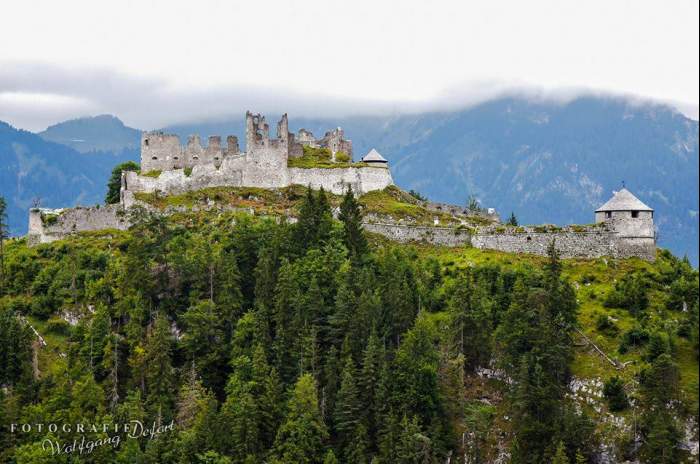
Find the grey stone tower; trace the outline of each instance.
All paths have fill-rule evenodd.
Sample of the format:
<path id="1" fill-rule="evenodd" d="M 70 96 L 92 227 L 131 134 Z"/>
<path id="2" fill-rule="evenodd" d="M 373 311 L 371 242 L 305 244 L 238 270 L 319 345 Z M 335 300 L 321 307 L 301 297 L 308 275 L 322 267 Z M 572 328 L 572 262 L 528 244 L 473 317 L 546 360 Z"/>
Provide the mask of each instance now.
<path id="1" fill-rule="evenodd" d="M 615 192 L 613 197 L 595 211 L 595 223 L 607 223 L 618 235 L 617 247 L 620 255 L 630 255 L 645 256 L 649 259 L 654 260 L 656 248 L 656 233 L 653 220 L 654 210 L 642 202 L 624 187 L 619 191 Z"/>

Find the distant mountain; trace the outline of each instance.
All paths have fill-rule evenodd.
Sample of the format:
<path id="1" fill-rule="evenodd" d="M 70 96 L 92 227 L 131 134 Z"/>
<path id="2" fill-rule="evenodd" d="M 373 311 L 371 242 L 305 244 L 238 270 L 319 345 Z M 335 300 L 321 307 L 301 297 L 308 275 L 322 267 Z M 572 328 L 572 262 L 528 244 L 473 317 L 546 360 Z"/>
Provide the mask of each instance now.
<path id="1" fill-rule="evenodd" d="M 103 202 L 107 180 L 114 165 L 127 159 L 134 159 L 133 153 L 127 154 L 121 151 L 117 154 L 109 152 L 81 153 L 61 144 L 48 142 L 34 133 L 16 129 L 8 124 L 0 121 L 0 195 L 8 201 L 8 216 L 11 235 L 26 234 L 29 209 L 37 199 L 42 207 L 62 207 L 78 205 L 92 205 Z"/>
<path id="2" fill-rule="evenodd" d="M 46 140 L 66 145 L 80 152 L 85 153 L 95 151 L 103 151 L 116 152 L 124 150 L 138 150 L 140 146 L 140 137 L 141 131 L 124 125 L 122 121 L 113 115 L 100 115 L 92 117 L 87 117 L 65 121 L 49 127 L 44 131 L 37 134 Z"/>
<path id="3" fill-rule="evenodd" d="M 654 208 L 660 243 L 678 255 L 688 254 L 694 264 L 698 264 L 698 123 L 665 106 L 652 104 L 632 104 L 621 98 L 582 97 L 564 104 L 509 97 L 495 100 L 460 111 L 406 115 L 318 119 L 290 116 L 292 131 L 304 127 L 318 135 L 339 124 L 353 141 L 356 160 L 374 146 L 389 160 L 396 183 L 404 189 L 415 189 L 435 200 L 463 204 L 469 195 L 475 195 L 484 206 L 495 207 L 505 219 L 513 210 L 521 223 L 589 223 L 593 221 L 593 211 L 608 199 L 624 180 L 628 188 L 644 202 Z M 61 191 L 41 193 L 47 203 L 62 207 L 90 197 L 89 203 L 100 200 L 109 169 L 119 159 L 138 159 L 138 131 L 126 128 L 132 135 L 126 138 L 122 123 L 106 123 L 102 116 L 56 124 L 65 139 L 80 138 L 93 144 L 121 151 L 116 155 L 101 152 L 94 161 L 105 163 L 99 168 L 87 163 L 88 156 L 67 155 L 61 158 L 37 148 L 32 152 L 48 170 L 57 165 L 62 176 L 88 175 L 94 182 L 94 191 L 88 182 L 68 186 L 70 201 L 58 201 Z M 206 142 L 206 136 L 234 134 L 243 142 L 244 124 L 241 116 L 225 120 L 177 125 L 165 128 L 185 140 L 188 134 L 199 133 Z M 32 195 L 23 170 L 14 170 L 11 178 L 7 178 L 7 165 L 0 165 L 0 193 L 6 196 L 6 180 L 16 185 L 22 179 L 25 194 L 21 208 L 28 208 Z M 13 144 L 0 146 L 0 158 L 7 152 L 19 159 Z M 275 115 L 267 115 L 274 131 Z M 20 230 L 26 227 L 23 213 Z M 74 189 L 82 187 L 82 198 Z M 84 127 L 82 132 L 67 128 Z M 44 184 L 35 187 L 51 190 Z"/>
<path id="4" fill-rule="evenodd" d="M 435 200 L 464 204 L 469 195 L 475 195 L 484 206 L 495 207 L 504 218 L 513 211 L 522 223 L 549 223 L 560 224 L 593 222 L 593 211 L 610 197 L 623 181 L 645 203 L 656 209 L 655 219 L 659 229 L 659 243 L 681 256 L 687 254 L 698 265 L 698 123 L 663 105 L 630 103 L 622 98 L 581 97 L 565 104 L 514 98 L 501 98 L 462 111 L 381 117 L 357 117 L 326 120 L 289 117 L 293 130 L 303 127 L 317 134 L 339 124 L 353 141 L 356 160 L 374 146 L 389 160 L 396 183 L 406 189 L 415 189 Z M 210 134 L 243 133 L 243 119 L 232 119 L 228 121 L 173 126 L 165 129 L 183 137 L 190 133 Z"/>

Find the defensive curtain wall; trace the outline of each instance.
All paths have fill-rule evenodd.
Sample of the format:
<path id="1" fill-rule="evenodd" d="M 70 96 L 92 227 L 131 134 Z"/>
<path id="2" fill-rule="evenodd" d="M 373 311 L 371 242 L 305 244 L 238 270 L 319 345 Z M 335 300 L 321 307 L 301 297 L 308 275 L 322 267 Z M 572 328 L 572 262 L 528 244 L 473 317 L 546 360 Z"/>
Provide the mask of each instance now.
<path id="1" fill-rule="evenodd" d="M 499 225 L 476 227 L 453 227 L 423 226 L 388 222 L 386 217 L 380 223 L 373 219 L 364 222 L 365 231 L 382 235 L 392 240 L 403 243 L 421 242 L 450 247 L 467 246 L 482 249 L 490 249 L 513 253 L 527 253 L 544 256 L 552 240 L 563 258 L 593 258 L 606 256 L 617 258 L 639 257 L 651 261 L 655 260 L 656 247 L 653 237 L 624 237 L 611 224 L 601 223 L 593 225 L 559 227 L 549 226 L 530 226 L 518 227 Z M 128 216 L 122 205 L 56 210 L 33 209 L 30 213 L 29 238 L 31 244 L 45 243 L 60 239 L 76 232 L 109 229 L 126 230 L 129 226 Z M 244 211 L 239 208 L 222 208 L 240 211 Z M 173 208 L 169 213 L 181 210 Z"/>

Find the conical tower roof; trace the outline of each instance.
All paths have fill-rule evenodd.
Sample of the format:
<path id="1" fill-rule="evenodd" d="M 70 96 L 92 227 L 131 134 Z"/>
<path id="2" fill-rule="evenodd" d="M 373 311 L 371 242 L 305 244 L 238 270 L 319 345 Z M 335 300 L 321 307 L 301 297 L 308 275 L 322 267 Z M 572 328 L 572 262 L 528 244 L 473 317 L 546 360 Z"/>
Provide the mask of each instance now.
<path id="1" fill-rule="evenodd" d="M 377 151 L 373 148 L 362 158 L 363 163 L 364 162 L 387 162 L 387 160 Z"/>
<path id="2" fill-rule="evenodd" d="M 653 211 L 653 209 L 646 205 L 624 187 L 620 191 L 614 192 L 613 197 L 597 209 L 596 212 L 613 211 Z"/>

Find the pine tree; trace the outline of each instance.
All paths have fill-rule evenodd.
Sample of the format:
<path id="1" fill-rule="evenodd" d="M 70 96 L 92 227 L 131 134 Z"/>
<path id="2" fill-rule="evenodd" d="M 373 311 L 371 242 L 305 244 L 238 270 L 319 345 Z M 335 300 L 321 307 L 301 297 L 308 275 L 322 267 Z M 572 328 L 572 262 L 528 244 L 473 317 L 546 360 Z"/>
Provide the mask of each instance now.
<path id="1" fill-rule="evenodd" d="M 400 430 L 396 447 L 396 463 L 403 464 L 420 464 L 432 462 L 431 440 L 422 432 L 417 418 L 408 419 L 408 417 L 404 416 L 399 426 Z"/>
<path id="2" fill-rule="evenodd" d="M 106 391 L 110 409 L 114 409 L 118 403 L 120 398 L 120 369 L 121 359 L 119 334 L 113 333 L 108 337 L 108 341 L 104 348 L 104 352 L 102 358 L 102 367 L 107 373 L 107 378 L 105 384 Z"/>
<path id="3" fill-rule="evenodd" d="M 105 199 L 105 204 L 112 204 L 119 203 L 120 199 L 121 180 L 122 172 L 125 171 L 139 171 L 140 165 L 133 161 L 126 161 L 128 162 L 121 163 L 115 166 L 108 181 L 107 188 L 107 193 Z"/>
<path id="4" fill-rule="evenodd" d="M 294 319 L 298 297 L 298 288 L 295 278 L 293 265 L 284 261 L 280 269 L 275 295 L 274 334 L 274 344 L 276 367 L 284 382 L 289 382 L 296 377 L 298 370 L 299 353 L 294 351 L 295 338 L 298 329 L 294 325 Z"/>
<path id="5" fill-rule="evenodd" d="M 336 347 L 332 346 L 327 354 L 323 370 L 323 385 L 321 407 L 323 416 L 326 424 L 333 425 L 333 417 L 335 410 L 335 403 L 341 375 L 341 370 L 338 351 Z"/>
<path id="6" fill-rule="evenodd" d="M 490 347 L 491 343 L 490 336 L 491 329 L 490 320 L 491 316 L 487 299 L 483 288 L 475 283 L 470 271 L 464 271 L 457 277 L 452 295 L 448 305 L 448 310 L 450 315 L 451 337 L 457 348 L 457 353 L 463 357 L 466 370 L 472 370 L 480 365 L 484 365 L 489 361 L 491 353 Z"/>
<path id="7" fill-rule="evenodd" d="M 32 380 L 32 344 L 33 337 L 28 326 L 20 321 L 15 311 L 0 307 L 0 349 L 0 384 L 14 386 L 22 385 L 28 387 Z"/>
<path id="8" fill-rule="evenodd" d="M 288 412 L 284 422 L 279 429 L 275 442 L 274 453 L 279 460 L 285 463 L 311 464 L 323 462 L 325 443 L 328 437 L 328 433 L 323 422 L 318 406 L 318 398 L 312 375 L 304 374 L 297 380 L 288 405 Z"/>
<path id="9" fill-rule="evenodd" d="M 552 464 L 569 464 L 570 462 L 566 453 L 566 449 L 563 442 L 559 440 L 558 446 L 557 444 L 556 452 L 552 461 Z"/>
<path id="10" fill-rule="evenodd" d="M 673 409 L 669 409 L 667 405 L 672 403 L 678 396 L 680 376 L 678 367 L 669 354 L 664 353 L 651 362 L 651 367 L 643 373 L 641 382 L 642 400 L 645 408 L 645 412 L 642 418 L 642 431 L 644 439 L 640 454 L 646 461 L 667 464 L 680 461 L 678 444 L 682 437 Z"/>
<path id="11" fill-rule="evenodd" d="M 348 357 L 342 373 L 342 381 L 337 395 L 335 404 L 334 421 L 335 428 L 341 448 L 345 449 L 350 443 L 354 439 L 353 435 L 360 420 L 361 412 L 361 406 L 356 383 L 356 376 L 354 363 L 351 357 Z"/>
<path id="12" fill-rule="evenodd" d="M 147 337 L 144 356 L 145 377 L 148 409 L 151 417 L 159 424 L 167 423 L 172 416 L 173 394 L 175 382 L 172 364 L 172 353 L 170 329 L 166 317 L 158 315 L 153 322 L 150 332 Z"/>
<path id="13" fill-rule="evenodd" d="M 343 234 L 344 242 L 349 251 L 350 257 L 353 261 L 358 261 L 367 253 L 367 242 L 362 227 L 362 214 L 359 204 L 349 186 L 341 204 L 339 218 L 343 223 Z"/>
<path id="14" fill-rule="evenodd" d="M 518 221 L 513 211 L 507 222 L 507 225 L 514 226 L 519 226 Z"/>
<path id="15" fill-rule="evenodd" d="M 217 403 L 210 392 L 205 389 L 198 377 L 194 364 L 192 364 L 180 389 L 177 401 L 176 421 L 179 432 L 177 448 L 178 448 L 181 462 L 193 462 L 197 453 L 210 447 L 213 442 L 211 434 L 217 407 Z"/>
<path id="16" fill-rule="evenodd" d="M 252 370 L 252 378 L 253 384 L 252 391 L 255 396 L 257 405 L 257 416 L 258 426 L 262 448 L 267 449 L 272 445 L 278 428 L 283 417 L 283 401 L 284 397 L 283 390 L 279 377 L 275 368 L 271 368 L 267 362 L 265 352 L 262 345 L 258 344 L 254 352 Z"/>
<path id="17" fill-rule="evenodd" d="M 317 201 L 313 194 L 313 190 L 309 187 L 300 206 L 296 224 L 293 227 L 293 243 L 297 248 L 301 255 L 317 242 L 318 232 L 316 228 L 318 224 L 317 215 L 318 214 Z"/>
<path id="18" fill-rule="evenodd" d="M 336 457 L 332 449 L 329 449 L 324 458 L 323 463 L 324 464 L 339 464 L 339 462 Z"/>
<path id="19" fill-rule="evenodd" d="M 346 446 L 344 456 L 345 454 L 345 462 L 357 464 L 368 464 L 368 457 L 369 439 L 366 427 L 360 422 L 356 426 L 351 441 Z"/>
<path id="20" fill-rule="evenodd" d="M 329 200 L 322 186 L 319 190 L 315 204 L 315 242 L 317 245 L 326 242 L 330 236 L 333 226 L 333 219 Z"/>
<path id="21" fill-rule="evenodd" d="M 365 349 L 363 353 L 362 368 L 359 377 L 359 383 L 360 397 L 365 405 L 363 409 L 364 419 L 370 437 L 374 437 L 377 431 L 376 426 L 381 408 L 379 393 L 379 382 L 384 359 L 384 353 L 380 342 L 375 331 L 372 331 Z"/>

